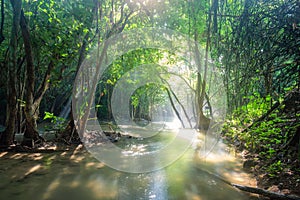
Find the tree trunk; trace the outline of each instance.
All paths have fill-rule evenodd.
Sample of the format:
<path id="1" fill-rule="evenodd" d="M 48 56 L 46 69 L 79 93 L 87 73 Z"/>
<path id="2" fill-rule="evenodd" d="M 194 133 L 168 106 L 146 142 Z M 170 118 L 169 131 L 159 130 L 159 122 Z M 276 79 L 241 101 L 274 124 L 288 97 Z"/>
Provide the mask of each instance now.
<path id="1" fill-rule="evenodd" d="M 64 141 L 65 142 L 69 144 L 69 143 L 74 142 L 80 142 L 80 140 L 79 135 L 75 126 L 74 121 L 72 109 L 71 107 L 70 118 L 70 119 L 67 126 L 63 131 L 59 133 L 59 139 Z M 72 104 L 71 105 L 72 107 Z"/>
<path id="2" fill-rule="evenodd" d="M 21 11 L 22 1 L 18 0 L 11 0 L 11 4 L 13 9 L 13 22 L 12 26 L 10 43 L 9 48 L 8 72 L 7 95 L 7 102 L 6 125 L 6 129 L 4 133 L 2 135 L 0 140 L 0 144 L 5 145 L 9 145 L 13 144 L 14 137 L 15 131 L 15 123 L 17 115 L 17 101 L 16 80 L 17 58 L 17 42 Z"/>
<path id="3" fill-rule="evenodd" d="M 173 100 L 172 99 L 171 93 L 169 89 L 167 87 L 166 89 L 168 96 L 169 99 L 172 107 L 176 115 L 180 121 L 182 125 L 183 128 L 185 128 L 184 122 L 183 121 L 178 110 L 177 110 Z"/>
<path id="4" fill-rule="evenodd" d="M 64 130 L 59 133 L 59 138 L 67 142 L 68 143 L 72 141 L 72 140 L 76 140 L 79 139 L 79 135 L 75 126 L 73 113 L 72 106 L 73 102 L 71 102 L 70 120 L 69 120 L 68 124 Z M 86 54 L 86 50 L 88 43 L 88 39 L 90 35 L 90 32 L 87 32 L 85 36 L 81 47 L 80 50 L 79 57 L 76 70 L 76 75 L 79 70 L 85 58 Z M 74 104 L 76 104 L 75 102 Z"/>
<path id="5" fill-rule="evenodd" d="M 37 124 L 36 122 L 38 118 L 39 114 L 39 107 L 42 99 L 45 93 L 49 87 L 49 80 L 51 76 L 51 72 L 54 67 L 53 61 L 50 61 L 46 72 L 44 76 L 43 80 L 39 86 L 35 95 L 35 88 L 34 84 L 35 78 L 35 72 L 34 65 L 32 48 L 29 29 L 27 25 L 26 19 L 24 14 L 22 10 L 20 24 L 25 48 L 26 58 L 26 96 L 25 98 L 26 102 L 24 111 L 25 117 L 25 124 L 26 128 L 24 134 L 23 146 L 24 145 L 33 147 L 36 141 L 44 141 L 39 135 L 37 129 Z"/>
<path id="6" fill-rule="evenodd" d="M 197 42 L 195 45 L 195 56 L 198 67 L 197 82 L 196 94 L 197 110 L 197 114 L 198 116 L 196 128 L 202 130 L 208 130 L 210 123 L 211 120 L 204 115 L 203 110 L 204 101 L 206 94 L 205 89 L 206 91 L 206 84 L 207 74 L 208 62 L 209 48 L 210 44 L 211 24 L 211 7 L 209 10 L 207 26 L 207 31 L 206 46 L 204 58 L 204 69 L 203 80 L 201 80 L 201 66 L 200 53 Z M 198 38 L 198 34 L 195 29 L 194 35 L 196 43 Z"/>
<path id="7" fill-rule="evenodd" d="M 170 85 L 166 82 L 166 84 L 167 84 L 169 88 L 168 90 L 174 97 L 177 102 L 180 106 L 182 110 L 183 111 L 188 123 L 189 123 L 190 128 L 193 128 L 192 125 L 191 121 L 186 110 L 184 106 L 180 101 L 172 89 Z"/>
<path id="8" fill-rule="evenodd" d="M 37 125 L 36 121 L 38 116 L 38 107 L 40 106 L 34 106 L 34 89 L 35 73 L 33 57 L 31 42 L 29 29 L 26 22 L 25 16 L 23 10 L 21 12 L 20 25 L 24 44 L 26 57 L 26 78 L 25 76 L 26 84 L 25 107 L 24 111 L 25 117 L 25 127 L 24 138 L 22 144 L 28 146 L 33 147 L 35 142 L 39 139 L 39 135 L 37 129 Z"/>
<path id="9" fill-rule="evenodd" d="M 112 86 L 107 86 L 107 108 L 108 110 L 107 117 L 110 122 L 112 119 L 112 110 L 111 103 L 112 93 L 113 89 Z"/>
<path id="10" fill-rule="evenodd" d="M 202 80 L 200 72 L 200 69 L 197 74 L 197 81 L 195 99 L 196 97 L 195 103 L 196 101 L 196 110 L 197 118 L 196 129 L 203 130 L 208 130 L 210 123 L 210 119 L 205 116 L 203 112 L 204 98 L 205 100 L 205 80 Z M 196 59 L 197 61 L 198 66 L 201 66 L 200 58 L 199 54 L 200 54 L 199 50 L 196 50 L 196 54 L 199 56 L 195 55 L 199 58 Z M 204 89 L 204 92 L 201 91 L 203 91 Z"/>

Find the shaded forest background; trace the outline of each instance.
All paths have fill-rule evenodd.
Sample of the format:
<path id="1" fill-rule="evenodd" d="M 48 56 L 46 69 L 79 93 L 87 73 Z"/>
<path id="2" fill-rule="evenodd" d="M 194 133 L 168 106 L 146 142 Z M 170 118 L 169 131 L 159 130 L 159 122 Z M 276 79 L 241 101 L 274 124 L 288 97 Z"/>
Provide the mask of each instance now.
<path id="1" fill-rule="evenodd" d="M 70 112 L 72 88 L 76 73 L 91 49 L 108 38 L 123 31 L 145 27 L 168 28 L 182 33 L 199 42 L 200 46 L 211 54 L 211 59 L 222 73 L 227 99 L 227 109 L 228 117 L 223 130 L 223 137 L 241 149 L 251 153 L 251 170 L 267 172 L 270 178 L 275 177 L 279 174 L 292 174 L 295 182 L 299 181 L 300 131 L 300 3 L 296 0 L 210 0 L 191 0 L 187 1 L 175 0 L 62 0 L 13 0 L 7 1 L 1 0 L 0 59 L 1 63 L 0 86 L 0 122 L 2 130 L 0 144 L 5 146 L 14 144 L 16 133 L 24 133 L 23 144 L 31 146 L 42 141 L 36 124 L 49 121 L 59 125 L 58 130 L 63 133 L 61 137 L 70 137 L 72 122 Z M 102 85 L 102 105 L 99 117 L 108 121 L 112 120 L 110 105 L 110 99 L 113 88 L 120 77 L 133 66 L 157 61 L 164 52 L 149 49 L 134 51 L 122 57 L 123 64 L 117 61 L 106 73 Z M 139 90 L 134 103 L 137 113 L 149 105 L 143 98 L 151 93 L 151 86 L 146 90 Z M 203 90 L 210 85 L 202 80 L 196 90 Z M 202 107 L 198 113 L 199 118 L 203 115 Z M 57 121 L 64 121 L 60 125 Z M 264 160 L 262 165 L 257 164 Z M 203 101 L 198 105 L 203 106 Z"/>

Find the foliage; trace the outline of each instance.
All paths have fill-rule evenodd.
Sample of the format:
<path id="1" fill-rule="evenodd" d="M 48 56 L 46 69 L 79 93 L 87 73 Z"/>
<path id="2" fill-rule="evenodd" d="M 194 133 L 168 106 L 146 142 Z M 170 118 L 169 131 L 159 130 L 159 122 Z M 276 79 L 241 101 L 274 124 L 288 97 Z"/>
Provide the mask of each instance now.
<path id="1" fill-rule="evenodd" d="M 270 177 L 273 177 L 282 172 L 284 168 L 288 167 L 286 163 L 287 159 L 297 159 L 297 149 L 291 148 L 289 146 L 300 125 L 297 119 L 299 115 L 299 110 L 298 113 L 291 112 L 286 110 L 287 101 L 282 101 L 280 105 L 263 120 L 260 117 L 265 114 L 271 109 L 267 100 L 263 98 L 250 98 L 251 100 L 246 106 L 242 106 L 241 108 L 234 111 L 232 117 L 228 119 L 223 129 L 225 138 L 232 142 L 241 149 L 245 149 L 253 153 L 258 155 L 260 160 L 267 164 L 263 167 Z"/>
<path id="2" fill-rule="evenodd" d="M 280 171 L 281 172 L 284 169 L 283 164 L 279 159 L 277 162 L 273 163 L 267 167 L 266 171 L 267 171 L 269 176 L 272 177 L 276 177 Z"/>
<path id="3" fill-rule="evenodd" d="M 220 11 L 215 20 L 220 23 L 218 30 L 214 37 L 216 47 L 214 51 L 215 60 L 221 61 L 220 65 L 224 68 L 225 72 L 224 77 L 225 84 L 227 91 L 227 101 L 230 102 L 229 107 L 230 112 L 245 104 L 243 97 L 250 95 L 255 92 L 259 92 L 261 96 L 268 96 L 277 101 L 280 97 L 288 92 L 287 88 L 294 88 L 300 85 L 299 80 L 299 73 L 296 73 L 300 70 L 299 59 L 300 52 L 299 45 L 300 23 L 299 19 L 300 15 L 299 9 L 300 7 L 298 0 L 289 0 L 287 1 L 275 0 L 257 1 L 245 0 L 233 3 L 225 2 L 219 3 Z"/>
<path id="4" fill-rule="evenodd" d="M 52 126 L 46 126 L 46 129 L 60 131 L 64 129 L 67 123 L 67 120 L 64 118 L 57 116 L 56 116 L 52 113 L 49 112 L 45 112 L 45 116 L 44 116 L 43 120 L 50 120 L 50 121 L 52 124 Z"/>
<path id="5" fill-rule="evenodd" d="M 158 63 L 160 59 L 162 59 L 165 54 L 172 58 L 171 54 L 163 50 L 155 49 L 137 49 L 123 55 L 118 59 L 113 62 L 104 73 L 99 83 L 97 91 L 96 98 L 98 112 L 98 116 L 101 120 L 105 119 L 110 121 L 112 116 L 111 113 L 110 102 L 112 93 L 115 86 L 118 81 L 123 77 L 127 77 L 127 83 L 133 86 L 138 83 L 134 79 L 134 77 L 130 77 L 130 74 L 138 73 L 140 75 L 138 76 L 145 76 L 145 81 L 147 77 L 155 77 L 158 69 L 163 68 L 152 63 Z M 150 96 L 157 91 L 161 90 L 160 86 L 155 84 L 149 84 L 137 89 L 132 96 L 130 104 L 134 107 L 130 109 L 137 109 L 139 106 L 140 111 L 146 111 L 145 115 L 147 115 L 150 104 Z M 144 73 L 139 73 L 141 66 L 145 66 L 148 65 L 150 66 L 142 72 Z M 159 97 L 157 99 L 151 99 L 157 103 L 162 101 Z M 153 83 L 160 81 L 152 79 Z M 121 88 L 125 91 L 129 88 Z M 170 58 L 169 64 L 173 62 Z M 153 72 L 153 76 L 149 75 Z M 144 80 L 140 77 L 139 80 Z"/>

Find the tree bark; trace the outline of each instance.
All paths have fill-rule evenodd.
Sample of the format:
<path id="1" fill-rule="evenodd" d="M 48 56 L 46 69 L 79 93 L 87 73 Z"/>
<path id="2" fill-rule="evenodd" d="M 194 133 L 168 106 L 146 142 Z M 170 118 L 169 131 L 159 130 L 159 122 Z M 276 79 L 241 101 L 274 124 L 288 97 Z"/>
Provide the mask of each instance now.
<path id="1" fill-rule="evenodd" d="M 13 19 L 9 49 L 8 72 L 7 95 L 7 102 L 6 125 L 6 129 L 4 133 L 2 135 L 0 140 L 0 144 L 5 145 L 9 145 L 13 144 L 14 137 L 15 131 L 15 123 L 17 115 L 17 101 L 16 80 L 17 58 L 17 47 L 18 33 L 20 20 L 22 1 L 18 0 L 11 0 L 11 4 L 13 9 Z"/>

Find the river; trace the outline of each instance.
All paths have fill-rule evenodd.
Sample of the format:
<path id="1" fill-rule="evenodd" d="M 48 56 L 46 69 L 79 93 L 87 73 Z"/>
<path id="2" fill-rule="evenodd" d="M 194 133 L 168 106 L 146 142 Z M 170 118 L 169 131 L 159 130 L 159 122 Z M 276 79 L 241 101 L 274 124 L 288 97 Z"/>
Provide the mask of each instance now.
<path id="1" fill-rule="evenodd" d="M 145 200 L 149 199 L 162 200 L 168 199 L 207 200 L 227 199 L 236 200 L 250 199 L 248 195 L 233 188 L 211 174 L 215 174 L 223 179 L 236 183 L 247 185 L 251 185 L 255 184 L 252 178 L 247 174 L 242 171 L 242 163 L 236 158 L 234 154 L 221 140 L 211 139 L 203 134 L 198 134 L 196 142 L 188 148 L 182 156 L 168 166 L 156 171 L 145 173 L 129 173 L 116 170 L 107 166 L 95 159 L 83 145 L 80 145 L 75 148 L 70 147 L 68 151 L 63 150 L 65 147 L 56 146 L 58 151 L 51 153 L 22 153 L 0 152 L 0 183 L 1 199 L 22 200 L 32 199 L 45 200 L 61 200 L 65 199 L 80 200 L 118 199 L 121 200 Z M 143 140 L 135 140 L 134 144 L 136 148 L 143 144 L 143 152 L 149 151 L 153 148 L 157 148 L 161 144 L 160 140 L 162 136 L 156 136 L 155 139 L 151 138 Z M 132 140 L 128 139 L 118 143 L 118 145 L 123 147 L 133 145 Z M 167 152 L 172 154 L 172 150 Z"/>

